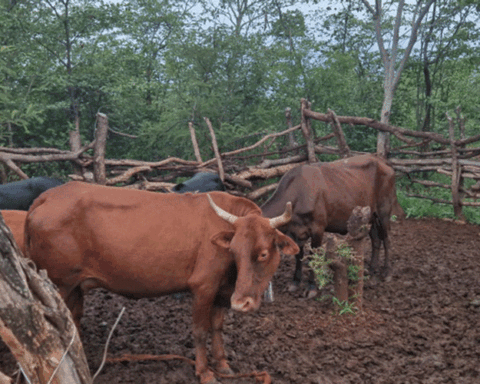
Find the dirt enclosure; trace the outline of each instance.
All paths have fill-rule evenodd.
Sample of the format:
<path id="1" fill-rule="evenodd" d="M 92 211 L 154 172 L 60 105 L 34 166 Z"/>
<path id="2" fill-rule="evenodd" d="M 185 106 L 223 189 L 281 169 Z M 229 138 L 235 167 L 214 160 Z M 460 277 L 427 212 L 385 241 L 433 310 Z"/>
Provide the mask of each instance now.
<path id="1" fill-rule="evenodd" d="M 377 284 L 367 280 L 364 296 L 364 311 L 356 316 L 333 314 L 332 300 L 307 300 L 286 290 L 293 271 L 293 260 L 284 260 L 274 280 L 275 302 L 263 304 L 258 313 L 246 315 L 229 312 L 225 326 L 225 344 L 233 370 L 237 372 L 268 371 L 274 383 L 289 384 L 418 383 L 480 383 L 480 227 L 467 224 L 463 225 L 441 220 L 410 220 L 393 224 L 392 232 L 393 252 L 393 271 L 391 281 Z M 172 297 L 138 300 L 128 300 L 104 291 L 97 291 L 87 296 L 85 316 L 82 321 L 82 338 L 90 367 L 95 372 L 100 364 L 108 333 L 122 307 L 126 305 L 126 311 L 113 336 L 109 351 L 110 357 L 125 354 L 177 354 L 190 358 L 194 357 L 191 329 L 191 298 L 187 296 L 180 300 Z M 180 361 L 160 362 L 139 362 L 108 363 L 96 380 L 97 384 L 131 383 L 140 384 L 174 384 L 197 383 L 192 366 Z M 0 370 L 11 375 L 15 369 L 14 361 L 5 345 L 0 343 Z M 250 380 L 225 380 L 221 383 L 254 383 Z"/>

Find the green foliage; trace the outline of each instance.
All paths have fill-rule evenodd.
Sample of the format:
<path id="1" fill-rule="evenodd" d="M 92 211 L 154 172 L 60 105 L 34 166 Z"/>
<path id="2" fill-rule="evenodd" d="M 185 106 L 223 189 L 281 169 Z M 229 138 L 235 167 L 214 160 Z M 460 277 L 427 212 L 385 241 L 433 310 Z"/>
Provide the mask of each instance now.
<path id="1" fill-rule="evenodd" d="M 332 281 L 333 275 L 331 269 L 328 267 L 332 260 L 327 260 L 325 256 L 325 251 L 323 247 L 318 249 L 319 251 L 318 253 L 314 253 L 308 256 L 308 264 L 314 273 L 319 289 L 324 287 Z"/>
<path id="2" fill-rule="evenodd" d="M 292 107 L 293 123 L 299 124 L 299 98 L 309 98 L 315 111 L 326 112 L 329 107 L 339 115 L 378 118 L 383 98 L 384 75 L 371 18 L 366 16 L 364 7 L 353 1 L 344 1 L 332 6 L 316 2 L 307 13 L 290 0 L 239 2 L 231 0 L 171 2 L 167 0 L 136 0 L 122 3 L 87 0 L 35 2 L 0 1 L 0 145 L 69 148 L 69 130 L 75 129 L 75 114 L 79 115 L 80 131 L 84 142 L 92 140 L 95 132 L 95 117 L 98 110 L 108 115 L 111 128 L 137 138 L 109 134 L 107 157 L 157 160 L 172 156 L 194 159 L 187 122 L 194 121 L 202 157 L 212 157 L 210 134 L 202 118 L 207 117 L 212 121 L 221 151 L 232 150 L 255 142 L 259 135 L 285 129 L 284 109 Z M 439 37 L 428 48 L 429 58 L 438 59 L 433 67 L 434 93 L 424 98 L 422 74 L 424 59 L 421 50 L 415 51 L 405 70 L 392 107 L 391 121 L 401 127 L 419 129 L 427 104 L 435 108 L 433 127 L 439 132 L 445 131 L 443 115 L 460 105 L 466 117 L 467 134 L 478 134 L 480 96 L 478 36 L 478 9 L 469 1 L 437 4 L 439 24 L 433 26 Z M 372 129 L 344 127 L 348 143 L 353 150 L 375 151 L 377 132 Z M 331 131 L 327 124 L 315 122 L 313 127 L 317 136 Z M 426 43 L 429 29 L 425 27 L 419 34 L 419 47 Z M 279 139 L 269 150 L 280 150 L 283 144 Z"/>
<path id="3" fill-rule="evenodd" d="M 334 297 L 332 299 L 338 310 L 338 314 L 341 315 L 355 315 L 356 311 L 355 303 L 350 303 L 347 301 L 340 301 L 338 298 Z"/>
<path id="4" fill-rule="evenodd" d="M 405 212 L 407 218 L 420 218 L 424 217 L 441 218 L 456 219 L 453 210 L 452 204 L 445 204 L 437 203 L 431 200 L 407 196 L 409 194 L 414 194 L 432 197 L 438 199 L 450 201 L 452 198 L 450 189 L 438 187 L 426 187 L 416 183 L 411 183 L 405 177 L 397 182 L 397 194 L 398 200 Z M 462 211 L 468 221 L 475 224 L 480 224 L 480 213 L 477 207 L 471 207 L 463 206 Z M 432 173 L 425 179 L 429 180 L 439 182 L 447 185 L 451 183 L 450 179 L 446 176 L 436 173 Z M 466 183 L 473 183 L 467 180 Z"/>

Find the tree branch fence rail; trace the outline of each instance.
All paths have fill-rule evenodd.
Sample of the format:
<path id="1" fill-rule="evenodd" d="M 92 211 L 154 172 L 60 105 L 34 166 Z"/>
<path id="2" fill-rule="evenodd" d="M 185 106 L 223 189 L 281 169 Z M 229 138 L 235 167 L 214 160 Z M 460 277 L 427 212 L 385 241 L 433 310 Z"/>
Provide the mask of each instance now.
<path id="1" fill-rule="evenodd" d="M 453 199 L 447 200 L 412 193 L 407 196 L 429 199 L 437 203 L 453 204 L 455 216 L 462 217 L 462 206 L 480 206 L 480 202 L 474 201 L 480 198 L 480 148 L 474 145 L 480 141 L 480 135 L 465 137 L 465 121 L 459 108 L 455 120 L 447 114 L 448 137 L 436 132 L 413 131 L 380 122 L 371 118 L 348 116 L 338 116 L 330 108 L 326 114 L 312 111 L 309 101 L 300 99 L 301 123 L 292 127 L 290 108 L 285 109 L 287 130 L 266 134 L 253 144 L 230 151 L 222 151 L 218 146 L 213 126 L 208 118 L 204 119 L 210 133 L 215 157 L 204 161 L 197 142 L 194 125 L 190 122 L 188 127 L 196 160 L 188 160 L 172 157 L 159 161 L 151 162 L 129 159 L 118 160 L 105 158 L 105 149 L 109 129 L 107 116 L 99 113 L 97 117 L 96 139 L 85 146 L 67 151 L 51 148 L 0 148 L 0 162 L 20 178 L 28 178 L 21 168 L 24 163 L 71 161 L 77 170 L 81 168 L 81 174 L 70 175 L 70 179 L 87 181 L 107 185 L 118 185 L 132 188 L 167 192 L 173 187 L 175 178 L 182 176 L 190 176 L 199 171 L 210 171 L 218 173 L 231 193 L 244 196 L 254 200 L 260 200 L 277 187 L 275 182 L 268 184 L 270 180 L 281 176 L 291 169 L 301 164 L 315 162 L 318 155 L 332 155 L 343 158 L 365 153 L 350 150 L 343 129 L 366 129 L 366 127 L 391 134 L 396 147 L 390 149 L 388 162 L 397 172 L 407 176 L 412 183 L 417 183 L 423 186 L 450 189 Z M 446 184 L 425 180 L 413 175 L 423 175 L 427 172 L 435 172 L 449 177 L 451 182 Z M 325 123 L 330 126 L 331 132 L 319 137 L 312 125 L 313 120 Z M 468 188 L 465 179 L 475 180 Z M 432 150 L 433 146 L 440 148 Z"/>

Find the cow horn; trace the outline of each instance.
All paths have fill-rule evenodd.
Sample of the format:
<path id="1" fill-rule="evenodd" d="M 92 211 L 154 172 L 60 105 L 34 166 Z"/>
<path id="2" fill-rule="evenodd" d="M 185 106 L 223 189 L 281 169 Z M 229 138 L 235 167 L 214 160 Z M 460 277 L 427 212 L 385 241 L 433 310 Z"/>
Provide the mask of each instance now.
<path id="1" fill-rule="evenodd" d="M 285 212 L 280 216 L 273 218 L 270 219 L 270 224 L 273 228 L 277 228 L 287 223 L 291 220 L 292 216 L 292 204 L 291 202 L 287 202 Z"/>
<path id="2" fill-rule="evenodd" d="M 211 206 L 214 209 L 218 216 L 219 216 L 228 222 L 232 224 L 234 224 L 238 218 L 238 217 L 232 214 L 227 212 L 221 208 L 216 205 L 209 194 L 207 194 L 208 199 Z"/>

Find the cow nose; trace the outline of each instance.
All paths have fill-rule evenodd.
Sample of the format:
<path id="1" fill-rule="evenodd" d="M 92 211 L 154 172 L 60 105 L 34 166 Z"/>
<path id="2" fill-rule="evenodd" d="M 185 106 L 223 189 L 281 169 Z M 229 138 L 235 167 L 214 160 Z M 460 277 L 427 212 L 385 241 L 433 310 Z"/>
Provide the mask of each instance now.
<path id="1" fill-rule="evenodd" d="M 251 297 L 247 297 L 240 300 L 232 300 L 231 305 L 232 309 L 242 312 L 247 312 L 252 311 L 256 309 L 255 301 Z"/>

